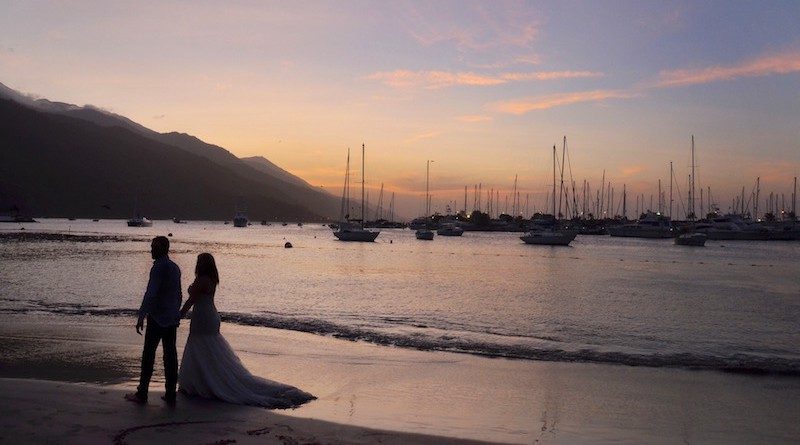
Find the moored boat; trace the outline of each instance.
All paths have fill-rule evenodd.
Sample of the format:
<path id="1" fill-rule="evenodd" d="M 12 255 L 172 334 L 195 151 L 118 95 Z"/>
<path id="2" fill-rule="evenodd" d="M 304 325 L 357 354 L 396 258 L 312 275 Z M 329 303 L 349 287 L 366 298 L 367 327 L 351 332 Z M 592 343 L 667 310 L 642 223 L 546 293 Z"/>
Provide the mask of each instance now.
<path id="1" fill-rule="evenodd" d="M 237 211 L 234 216 L 233 221 L 234 227 L 247 227 L 249 223 L 249 220 L 247 216 L 241 211 Z"/>
<path id="2" fill-rule="evenodd" d="M 341 241 L 370 242 L 374 242 L 381 231 L 370 231 L 364 227 L 364 202 L 365 198 L 364 188 L 365 184 L 364 175 L 364 163 L 365 145 L 362 143 L 362 186 L 361 210 L 362 218 L 356 220 L 350 219 L 348 214 L 343 215 L 343 220 L 333 232 L 334 236 Z M 349 206 L 349 151 L 348 149 L 347 165 L 344 190 L 342 201 L 342 214 Z"/>
<path id="3" fill-rule="evenodd" d="M 634 223 L 607 227 L 607 230 L 611 236 L 622 237 L 653 238 L 670 238 L 676 235 L 672 229 L 671 224 L 671 219 L 657 212 L 648 211 L 644 216 Z"/>
<path id="4" fill-rule="evenodd" d="M 372 242 L 376 239 L 380 232 L 367 230 L 360 223 L 360 221 L 348 221 L 340 224 L 338 230 L 334 231 L 333 233 L 336 238 L 341 241 Z"/>
<path id="5" fill-rule="evenodd" d="M 574 230 L 561 229 L 557 230 L 551 229 L 534 229 L 524 234 L 520 239 L 527 244 L 540 245 L 567 246 L 576 237 L 578 232 Z"/>
<path id="6" fill-rule="evenodd" d="M 145 217 L 141 216 L 137 216 L 132 218 L 127 221 L 127 225 L 130 227 L 150 227 L 153 225 L 152 221 Z"/>
<path id="7" fill-rule="evenodd" d="M 14 223 L 33 222 L 37 222 L 33 218 L 21 215 L 0 215 L 0 223 Z"/>
<path id="8" fill-rule="evenodd" d="M 578 230 L 567 229 L 558 226 L 558 222 L 555 217 L 556 213 L 556 147 L 554 144 L 553 149 L 553 181 L 552 202 L 553 218 L 546 220 L 534 221 L 534 227 L 519 238 L 526 244 L 538 245 L 567 246 L 577 236 Z M 566 136 L 564 139 L 564 147 L 566 147 Z"/>
<path id="9" fill-rule="evenodd" d="M 430 241 L 434 239 L 434 232 L 430 230 L 429 226 L 430 204 L 429 184 L 430 172 L 430 160 L 428 160 L 426 170 L 426 179 L 425 212 L 424 225 L 416 230 L 415 235 L 416 239 L 421 240 L 425 240 Z"/>
<path id="10" fill-rule="evenodd" d="M 703 247 L 708 237 L 706 234 L 698 232 L 690 232 L 688 233 L 684 233 L 675 238 L 673 243 L 677 245 Z"/>
<path id="11" fill-rule="evenodd" d="M 462 236 L 465 230 L 459 226 L 455 223 L 451 222 L 447 222 L 441 224 L 436 233 L 441 236 Z"/>

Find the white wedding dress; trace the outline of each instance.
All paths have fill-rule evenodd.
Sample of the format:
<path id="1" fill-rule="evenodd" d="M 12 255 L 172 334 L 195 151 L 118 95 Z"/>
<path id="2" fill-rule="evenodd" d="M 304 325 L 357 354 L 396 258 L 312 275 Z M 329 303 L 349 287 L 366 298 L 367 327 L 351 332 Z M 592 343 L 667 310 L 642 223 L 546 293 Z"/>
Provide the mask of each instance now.
<path id="1" fill-rule="evenodd" d="M 292 386 L 255 376 L 246 369 L 229 344 L 220 333 L 220 317 L 214 304 L 214 295 L 199 295 L 192 311 L 189 337 L 185 346 L 179 372 L 180 391 L 188 395 L 195 395 L 207 398 L 216 398 L 229 403 L 253 405 L 269 408 L 292 408 L 316 398 L 311 395 Z"/>

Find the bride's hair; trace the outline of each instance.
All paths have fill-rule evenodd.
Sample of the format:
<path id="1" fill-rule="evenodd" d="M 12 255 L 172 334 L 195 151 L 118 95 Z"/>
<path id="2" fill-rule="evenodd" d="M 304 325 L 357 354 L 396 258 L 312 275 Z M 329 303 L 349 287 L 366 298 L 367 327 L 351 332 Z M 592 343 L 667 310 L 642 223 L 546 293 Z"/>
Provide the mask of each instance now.
<path id="1" fill-rule="evenodd" d="M 218 271 L 216 266 L 214 257 L 209 253 L 202 253 L 198 256 L 195 271 L 195 276 L 206 276 L 210 278 L 215 284 L 219 284 L 219 278 Z"/>

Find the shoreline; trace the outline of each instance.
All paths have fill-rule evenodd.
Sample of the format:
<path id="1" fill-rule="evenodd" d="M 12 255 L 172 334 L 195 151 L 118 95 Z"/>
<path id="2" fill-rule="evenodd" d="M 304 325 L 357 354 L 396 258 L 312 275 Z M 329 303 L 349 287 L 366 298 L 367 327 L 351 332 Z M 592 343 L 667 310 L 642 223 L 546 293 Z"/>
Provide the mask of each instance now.
<path id="1" fill-rule="evenodd" d="M 236 345 L 241 359 L 254 374 L 297 385 L 320 396 L 322 407 L 313 407 L 317 414 L 308 410 L 316 400 L 291 410 L 273 410 L 187 396 L 179 393 L 177 406 L 171 408 L 160 400 L 163 390 L 163 369 L 158 351 L 148 404 L 141 406 L 124 400 L 122 395 L 136 390 L 142 339 L 133 332 L 133 319 L 44 314 L 6 315 L 6 321 L 0 328 L 0 344 L 5 352 L 0 364 L 0 443 L 112 443 L 116 445 L 146 443 L 199 444 L 282 444 L 286 445 L 357 444 L 485 445 L 505 442 L 467 439 L 438 434 L 417 434 L 409 429 L 393 429 L 377 421 L 374 428 L 362 422 L 331 421 L 330 411 L 338 409 L 336 390 L 324 382 L 315 382 L 309 370 L 315 364 L 301 356 L 311 354 L 321 345 L 339 341 L 290 332 L 257 329 L 223 324 L 223 334 Z M 265 338 L 282 345 L 275 350 L 253 352 Z M 188 326 L 179 327 L 179 358 L 185 343 Z M 297 351 L 298 344 L 315 343 L 302 351 Z"/>
<path id="2" fill-rule="evenodd" d="M 283 434 L 300 442 L 273 441 L 268 443 L 402 444 L 406 443 L 468 445 L 524 442 L 491 439 L 495 434 L 487 433 L 475 440 L 469 431 L 450 435 L 459 428 L 422 424 L 409 426 L 414 420 L 396 420 L 398 407 L 384 408 L 392 404 L 380 399 L 373 382 L 365 382 L 365 388 L 352 387 L 345 380 L 352 370 L 342 369 L 338 360 L 352 361 L 355 368 L 366 369 L 405 366 L 401 363 L 422 353 L 405 351 L 302 333 L 234 325 L 223 323 L 222 332 L 233 345 L 240 358 L 253 374 L 294 385 L 320 398 L 291 410 L 270 410 L 180 395 L 176 413 L 165 411 L 160 397 L 163 393 L 163 368 L 158 350 L 146 413 L 147 422 L 140 425 L 121 424 L 115 420 L 77 417 L 69 421 L 57 419 L 52 437 L 40 435 L 30 426 L 17 426 L 17 419 L 34 422 L 29 416 L 44 405 L 70 417 L 86 410 L 88 406 L 97 407 L 100 413 L 128 413 L 133 404 L 122 399 L 124 394 L 135 390 L 138 379 L 142 340 L 133 330 L 134 318 L 51 314 L 6 314 L 5 323 L 0 326 L 0 346 L 5 353 L 0 359 L 0 413 L 5 414 L 0 424 L 9 438 L 32 436 L 30 443 L 61 443 L 56 438 L 68 431 L 90 428 L 95 423 L 113 425 L 118 430 L 104 429 L 106 437 L 125 428 L 168 423 L 164 428 L 180 429 L 206 410 L 225 413 L 223 423 L 202 427 L 210 435 L 217 435 L 216 429 L 233 430 L 242 422 L 256 430 L 252 417 L 269 412 L 270 429 L 279 424 L 293 424 L 296 435 Z M 155 443 L 209 443 L 209 441 L 172 439 L 168 432 Z M 188 324 L 182 324 L 178 332 L 179 359 L 188 334 Z M 398 362 L 386 364 L 387 357 L 395 357 L 398 351 L 402 354 Z M 20 413 L 15 406 L 21 403 L 32 408 Z M 266 443 L 249 441 L 243 437 L 235 437 L 236 443 Z M 383 357 L 369 358 L 376 351 L 382 351 Z M 170 417 L 188 409 L 184 417 Z M 414 358 L 410 366 L 420 365 L 419 358 Z M 240 436 L 248 431 L 242 429 L 235 433 Z M 119 397 L 104 397 L 113 392 Z M 412 419 L 416 416 L 412 409 L 409 415 Z"/>
<path id="3" fill-rule="evenodd" d="M 0 382 L 1 442 L 36 443 L 140 443 L 209 444 L 214 443 L 306 445 L 337 444 L 550 444 L 670 444 L 675 442 L 720 444 L 757 443 L 790 444 L 800 435 L 796 397 L 800 396 L 800 380 L 794 378 L 738 375 L 711 372 L 586 364 L 540 362 L 483 358 L 438 352 L 412 351 L 274 329 L 223 324 L 222 331 L 251 373 L 292 385 L 316 395 L 318 399 L 292 410 L 268 410 L 182 396 L 173 411 L 161 402 L 163 375 L 158 356 L 148 405 L 142 407 L 123 400 L 122 394 L 135 390 L 142 339 L 133 332 L 133 319 L 91 316 L 40 314 L 8 315 L 0 327 Z M 179 356 L 189 328 L 179 327 Z"/>

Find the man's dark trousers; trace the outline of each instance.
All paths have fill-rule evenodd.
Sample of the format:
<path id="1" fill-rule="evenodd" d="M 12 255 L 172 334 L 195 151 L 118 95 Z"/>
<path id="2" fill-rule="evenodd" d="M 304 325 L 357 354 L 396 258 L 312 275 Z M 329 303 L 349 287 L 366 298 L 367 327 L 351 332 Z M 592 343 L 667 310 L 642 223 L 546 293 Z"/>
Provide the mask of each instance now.
<path id="1" fill-rule="evenodd" d="M 176 342 L 177 326 L 163 327 L 150 317 L 148 317 L 142 359 L 140 383 L 137 389 L 137 394 L 141 400 L 147 400 L 149 385 L 154 367 L 156 352 L 159 342 L 162 343 L 165 374 L 166 399 L 174 399 L 176 395 L 176 391 L 178 376 L 178 366 Z"/>

